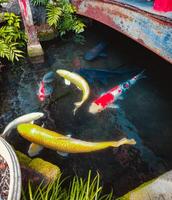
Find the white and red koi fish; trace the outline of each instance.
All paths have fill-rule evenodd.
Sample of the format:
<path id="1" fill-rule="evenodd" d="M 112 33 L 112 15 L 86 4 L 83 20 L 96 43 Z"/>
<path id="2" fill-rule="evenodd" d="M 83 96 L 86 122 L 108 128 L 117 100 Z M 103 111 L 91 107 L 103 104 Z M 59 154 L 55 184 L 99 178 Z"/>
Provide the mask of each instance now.
<path id="1" fill-rule="evenodd" d="M 45 93 L 45 85 L 43 81 L 41 81 L 39 85 L 39 89 L 37 94 L 40 101 L 44 101 L 46 96 Z"/>
<path id="2" fill-rule="evenodd" d="M 89 112 L 93 114 L 95 114 L 102 111 L 107 108 L 118 108 L 118 105 L 113 104 L 119 99 L 122 99 L 122 94 L 124 94 L 130 87 L 136 83 L 136 81 L 140 79 L 141 78 L 144 71 L 142 71 L 142 72 L 135 76 L 131 79 L 119 85 L 118 85 L 111 89 L 107 92 L 103 94 L 98 98 L 92 102 L 89 108 Z"/>
<path id="3" fill-rule="evenodd" d="M 52 82 L 54 81 L 55 77 L 55 76 L 54 72 L 51 71 L 49 72 L 44 75 L 42 80 L 39 85 L 39 89 L 38 90 L 37 95 L 40 101 L 44 101 L 46 97 L 50 96 L 51 95 L 53 91 Z"/>

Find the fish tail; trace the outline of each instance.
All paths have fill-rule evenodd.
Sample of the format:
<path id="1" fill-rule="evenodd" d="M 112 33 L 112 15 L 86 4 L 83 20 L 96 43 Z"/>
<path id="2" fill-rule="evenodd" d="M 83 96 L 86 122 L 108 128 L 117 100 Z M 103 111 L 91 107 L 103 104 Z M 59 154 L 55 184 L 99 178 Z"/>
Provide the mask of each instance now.
<path id="1" fill-rule="evenodd" d="M 141 71 L 137 76 L 137 80 L 144 78 L 146 78 L 146 76 L 144 74 L 145 70 Z"/>
<path id="2" fill-rule="evenodd" d="M 124 138 L 118 141 L 116 141 L 110 146 L 114 147 L 118 147 L 125 144 L 134 145 L 136 144 L 136 141 L 134 139 L 130 139 Z"/>
<path id="3" fill-rule="evenodd" d="M 74 116 L 75 115 L 77 110 L 78 110 L 78 109 L 82 104 L 82 102 L 76 102 L 74 103 L 75 107 L 73 111 Z"/>
<path id="4" fill-rule="evenodd" d="M 131 79 L 129 80 L 131 81 L 129 81 L 131 85 L 135 84 L 136 82 L 137 81 L 143 78 L 147 78 L 146 77 L 144 74 L 145 70 L 142 71 Z"/>
<path id="5" fill-rule="evenodd" d="M 13 122 L 15 121 L 11 122 L 5 127 L 5 128 L 3 132 L 0 136 L 4 138 L 9 136 L 9 134 L 10 134 L 12 129 L 16 127 L 16 123 L 15 122 L 17 121 Z"/>

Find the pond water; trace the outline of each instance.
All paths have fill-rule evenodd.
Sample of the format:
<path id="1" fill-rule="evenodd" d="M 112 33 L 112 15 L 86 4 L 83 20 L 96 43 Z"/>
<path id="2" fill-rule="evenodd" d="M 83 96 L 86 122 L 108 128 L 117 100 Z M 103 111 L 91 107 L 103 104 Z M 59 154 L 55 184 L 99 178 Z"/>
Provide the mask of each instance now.
<path id="1" fill-rule="evenodd" d="M 96 171 L 100 173 L 105 190 L 108 191 L 113 188 L 116 197 L 124 194 L 142 183 L 155 177 L 163 173 L 172 168 L 171 151 L 172 153 L 172 124 L 172 95 L 170 91 L 172 84 L 172 69 L 171 65 L 138 44 L 117 32 L 103 25 L 95 23 L 85 33 L 86 42 L 84 45 L 76 44 L 71 37 L 63 41 L 58 39 L 42 44 L 45 51 L 45 63 L 41 64 L 31 64 L 27 59 L 16 65 L 9 65 L 0 75 L 0 99 L 1 103 L 0 112 L 0 128 L 1 132 L 8 123 L 17 117 L 24 114 L 36 111 L 44 112 L 45 116 L 41 123 L 44 122 L 45 127 L 66 135 L 70 133 L 73 137 L 91 141 L 117 140 L 126 137 L 135 139 L 137 143 L 135 146 L 122 146 L 117 149 L 108 149 L 97 152 L 84 154 L 71 154 L 66 157 L 62 157 L 54 151 L 48 149 L 44 149 L 39 156 L 58 165 L 61 169 L 64 176 L 72 176 L 76 174 L 85 178 L 90 168 L 95 175 Z M 107 84 L 102 84 L 96 81 L 90 85 L 91 90 L 91 94 L 88 100 L 77 112 L 75 116 L 73 115 L 74 103 L 81 98 L 81 92 L 72 85 L 67 87 L 61 80 L 57 78 L 57 82 L 54 87 L 53 95 L 44 102 L 40 102 L 37 97 L 38 84 L 45 73 L 51 70 L 56 70 L 62 68 L 70 70 L 78 69 L 79 67 L 96 68 L 112 70 L 122 65 L 128 68 L 135 67 L 145 70 L 146 78 L 140 80 L 128 91 L 123 100 L 119 102 L 120 109 L 108 109 L 96 115 L 88 114 L 88 108 L 91 102 L 102 93 L 107 91 L 114 86 L 131 77 L 131 75 L 118 75 L 109 80 Z M 94 61 L 85 61 L 83 57 L 86 52 L 102 40 L 108 43 L 108 58 L 99 58 Z M 30 143 L 19 136 L 15 130 L 9 136 L 8 141 L 18 150 L 27 153 L 28 149 Z"/>

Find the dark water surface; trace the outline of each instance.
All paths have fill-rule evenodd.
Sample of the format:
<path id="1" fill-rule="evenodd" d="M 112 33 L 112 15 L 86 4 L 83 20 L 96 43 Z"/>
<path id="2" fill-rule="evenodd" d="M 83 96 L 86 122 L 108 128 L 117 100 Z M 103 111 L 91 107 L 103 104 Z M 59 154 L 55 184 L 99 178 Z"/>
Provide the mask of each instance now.
<path id="1" fill-rule="evenodd" d="M 171 91 L 172 81 L 172 66 L 168 63 L 133 41 L 103 25 L 95 24 L 85 32 L 86 41 L 85 45 L 75 44 L 72 38 L 65 41 L 56 40 L 43 44 L 46 59 L 44 64 L 31 64 L 26 60 L 20 64 L 8 66 L 0 75 L 0 99 L 1 103 L 0 110 L 0 128 L 1 132 L 8 123 L 20 115 L 36 111 L 45 112 L 45 117 L 43 120 L 45 127 L 63 134 L 72 134 L 72 137 L 93 141 L 100 141 L 116 139 L 117 140 L 124 137 L 133 138 L 138 142 L 135 146 L 123 146 L 117 149 L 109 149 L 93 153 L 85 154 L 71 154 L 67 157 L 62 157 L 52 150 L 44 149 L 39 156 L 58 165 L 65 176 L 72 176 L 76 174 L 83 177 L 87 175 L 89 169 L 93 170 L 93 175 L 97 171 L 100 173 L 104 186 L 107 191 L 113 187 L 115 195 L 119 196 L 134 188 L 144 182 L 163 173 L 172 168 L 172 161 L 171 157 L 172 147 L 172 95 Z M 40 103 L 36 95 L 39 81 L 46 72 L 63 68 L 71 70 L 81 67 L 108 69 L 112 70 L 123 64 L 129 68 L 134 66 L 142 69 L 146 69 L 146 78 L 139 80 L 127 93 L 122 101 L 119 101 L 120 110 L 108 109 L 96 115 L 88 114 L 88 108 L 91 102 L 102 93 L 113 87 L 117 84 L 131 77 L 130 75 L 120 76 L 116 76 L 104 85 L 96 81 L 90 86 L 91 90 L 91 94 L 89 99 L 74 116 L 72 112 L 75 102 L 81 98 L 81 92 L 73 86 L 66 87 L 61 79 L 57 78 L 53 95 L 43 103 Z M 83 59 L 83 55 L 98 42 L 103 40 L 107 41 L 109 45 L 107 58 L 100 58 L 94 61 L 88 62 Z M 11 134 L 8 140 L 17 150 L 27 153 L 29 143 L 19 136 L 15 130 Z"/>

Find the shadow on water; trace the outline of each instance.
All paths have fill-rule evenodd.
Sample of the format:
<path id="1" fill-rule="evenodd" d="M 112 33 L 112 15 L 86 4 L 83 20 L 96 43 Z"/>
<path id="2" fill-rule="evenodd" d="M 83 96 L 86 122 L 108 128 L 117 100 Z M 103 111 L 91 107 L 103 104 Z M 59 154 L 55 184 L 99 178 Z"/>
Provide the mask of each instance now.
<path id="1" fill-rule="evenodd" d="M 0 98 L 1 102 L 0 113 L 0 128 L 1 132 L 6 125 L 15 118 L 23 114 L 35 111 L 40 111 L 45 113 L 44 123 L 46 128 L 65 134 L 72 134 L 72 137 L 79 138 L 84 140 L 99 141 L 116 139 L 117 140 L 124 137 L 133 138 L 137 141 L 136 145 L 131 147 L 126 145 L 116 149 L 109 149 L 98 152 L 87 154 L 71 154 L 67 157 L 62 157 L 52 150 L 44 149 L 39 156 L 60 166 L 64 176 L 72 176 L 76 174 L 85 177 L 90 168 L 94 174 L 98 171 L 107 190 L 113 187 L 116 196 L 121 195 L 134 188 L 145 181 L 149 180 L 172 168 L 171 153 L 172 129 L 171 125 L 172 117 L 172 96 L 169 91 L 172 84 L 171 74 L 172 70 L 170 64 L 166 62 L 143 47 L 122 35 L 100 24 L 95 24 L 85 32 L 86 41 L 85 45 L 75 44 L 71 38 L 65 41 L 56 40 L 43 44 L 45 51 L 46 59 L 46 63 L 42 64 L 31 64 L 26 60 L 17 65 L 10 66 L 1 74 L 0 85 L 1 83 Z M 124 65 L 129 68 L 133 66 L 145 69 L 147 78 L 139 80 L 127 93 L 122 101 L 119 101 L 120 109 L 116 110 L 112 109 L 108 109 L 96 115 L 92 115 L 88 113 L 88 106 L 97 96 L 130 77 L 131 76 L 117 76 L 104 85 L 96 81 L 91 86 L 91 94 L 89 99 L 79 111 L 74 116 L 72 112 L 75 102 L 81 97 L 81 93 L 73 86 L 66 87 L 60 78 L 57 77 L 53 95 L 43 103 L 39 102 L 36 95 L 39 83 L 43 75 L 50 70 L 54 71 L 60 68 L 72 70 L 82 67 L 98 68 L 111 70 L 121 65 Z M 83 55 L 98 42 L 102 40 L 108 41 L 108 57 L 96 59 L 95 61 L 90 62 L 83 60 Z M 7 140 L 18 149 L 27 154 L 29 143 L 20 137 L 14 130 Z"/>

